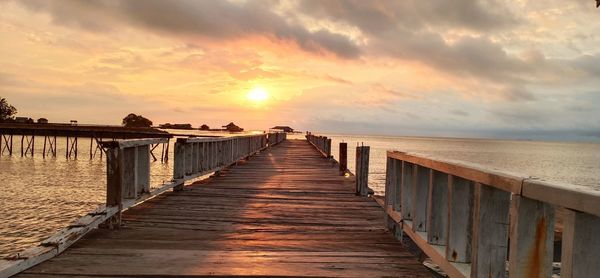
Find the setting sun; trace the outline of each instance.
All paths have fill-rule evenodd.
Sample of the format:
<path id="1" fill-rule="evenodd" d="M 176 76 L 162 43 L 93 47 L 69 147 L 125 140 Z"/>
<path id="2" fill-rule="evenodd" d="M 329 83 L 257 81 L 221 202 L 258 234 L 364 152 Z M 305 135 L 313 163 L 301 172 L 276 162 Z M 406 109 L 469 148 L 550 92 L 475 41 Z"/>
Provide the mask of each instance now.
<path id="1" fill-rule="evenodd" d="M 257 102 L 261 102 L 265 101 L 268 97 L 269 96 L 267 91 L 265 89 L 258 87 L 253 89 L 248 93 L 247 98 L 252 101 Z"/>

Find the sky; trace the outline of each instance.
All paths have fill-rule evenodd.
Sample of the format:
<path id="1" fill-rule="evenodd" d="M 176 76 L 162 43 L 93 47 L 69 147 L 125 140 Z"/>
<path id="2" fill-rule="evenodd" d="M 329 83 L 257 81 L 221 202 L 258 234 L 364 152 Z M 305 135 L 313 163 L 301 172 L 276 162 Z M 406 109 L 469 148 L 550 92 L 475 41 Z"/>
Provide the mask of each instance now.
<path id="1" fill-rule="evenodd" d="M 67 122 L 74 119 L 81 123 L 118 124 L 129 113 L 141 114 L 156 123 L 187 123 L 217 127 L 232 121 L 247 129 L 264 129 L 277 125 L 288 125 L 298 129 L 338 133 L 585 140 L 600 140 L 600 11 L 592 0 L 546 1 L 523 0 L 503 1 L 436 0 L 372 1 L 311 0 L 211 1 L 180 0 L 106 1 L 0 0 L 0 96 L 19 109 L 17 116 L 46 117 L 52 122 Z M 252 97 L 257 90 L 266 93 L 266 99 Z"/>

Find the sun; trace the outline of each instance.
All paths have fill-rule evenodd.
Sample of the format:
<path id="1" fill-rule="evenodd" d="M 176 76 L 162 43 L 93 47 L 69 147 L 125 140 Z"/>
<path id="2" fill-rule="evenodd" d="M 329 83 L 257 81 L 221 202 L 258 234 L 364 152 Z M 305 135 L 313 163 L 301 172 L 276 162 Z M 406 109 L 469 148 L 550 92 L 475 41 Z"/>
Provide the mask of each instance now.
<path id="1" fill-rule="evenodd" d="M 253 89 L 247 94 L 247 99 L 254 102 L 263 102 L 268 99 L 269 95 L 267 91 L 264 89 L 260 87 L 257 87 Z"/>

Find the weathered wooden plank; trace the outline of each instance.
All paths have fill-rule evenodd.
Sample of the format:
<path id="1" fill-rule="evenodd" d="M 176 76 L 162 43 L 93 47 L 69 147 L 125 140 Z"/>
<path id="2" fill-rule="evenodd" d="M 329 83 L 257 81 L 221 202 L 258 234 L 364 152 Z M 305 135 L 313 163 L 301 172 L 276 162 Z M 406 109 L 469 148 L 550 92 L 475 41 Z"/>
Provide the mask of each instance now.
<path id="1" fill-rule="evenodd" d="M 414 186 L 413 185 L 414 173 L 415 165 L 406 161 L 402 161 L 401 164 L 402 169 L 401 172 L 401 211 L 403 219 L 411 220 L 413 216 L 413 190 Z"/>
<path id="2" fill-rule="evenodd" d="M 64 253 L 23 273 L 30 276 L 101 275 L 109 276 L 172 275 L 233 275 L 371 277 L 375 276 L 400 277 L 430 277 L 430 273 L 386 231 L 382 219 L 384 213 L 373 199 L 354 196 L 354 180 L 340 175 L 338 166 L 324 159 L 305 141 L 292 141 L 288 140 L 230 168 L 219 168 L 222 174 L 186 187 L 184 191 L 168 192 L 159 196 L 144 193 L 140 198 L 150 199 L 123 212 L 123 227 L 118 230 L 97 230 L 87 235 Z M 260 147 L 258 138 L 239 148 L 250 150 Z M 205 153 L 213 159 L 218 149 L 212 142 Z M 126 200 L 124 207 L 132 206 L 135 200 Z M 176 186 L 176 181 L 160 189 Z"/>
<path id="3" fill-rule="evenodd" d="M 427 236 L 427 242 L 436 245 L 445 245 L 446 243 L 448 212 L 448 185 L 449 175 L 433 170 L 429 173 L 431 174 L 429 190 L 427 222 L 428 231 Z"/>
<path id="4" fill-rule="evenodd" d="M 475 183 L 475 198 L 473 218 L 474 220 L 471 273 L 471 277 L 506 277 L 506 262 L 508 247 L 509 214 L 510 200 L 510 193 L 489 186 Z"/>
<path id="5" fill-rule="evenodd" d="M 395 151 L 388 151 L 386 156 L 390 157 L 426 167 L 432 169 L 483 184 L 489 184 L 502 190 L 520 194 L 522 182 L 525 177 L 505 172 L 501 172 L 490 169 L 486 169 L 478 165 L 467 163 L 460 161 L 454 161 L 443 159 L 434 158 L 426 155 L 412 154 Z"/>
<path id="6" fill-rule="evenodd" d="M 553 246 L 554 222 L 554 207 L 548 204 L 517 195 L 512 194 L 510 213 L 510 226 L 509 277 L 552 277 L 552 272 Z"/>
<path id="7" fill-rule="evenodd" d="M 137 151 L 137 194 L 141 194 L 150 192 L 150 152 L 149 145 L 144 145 L 136 147 Z"/>
<path id="8" fill-rule="evenodd" d="M 137 170 L 138 164 L 137 151 L 136 147 L 127 148 L 121 149 L 122 164 L 120 168 L 122 177 L 122 195 L 123 199 L 135 199 L 137 194 L 138 171 Z"/>
<path id="9" fill-rule="evenodd" d="M 448 261 L 466 263 L 471 262 L 472 225 L 473 225 L 472 213 L 474 200 L 473 197 L 474 189 L 473 182 L 459 177 L 452 176 L 449 181 L 448 198 L 449 202 L 448 213 L 448 228 L 446 242 L 446 258 Z"/>
<path id="10" fill-rule="evenodd" d="M 568 278 L 575 277 L 587 278 L 597 277 L 600 272 L 600 265 L 599 261 L 600 255 L 600 218 L 596 216 L 571 210 L 568 210 L 563 220 L 564 224 L 562 243 L 562 252 L 561 260 L 562 264 L 560 276 Z"/>
<path id="11" fill-rule="evenodd" d="M 588 186 L 579 186 L 571 184 L 565 184 L 554 182 L 552 183 L 534 179 L 525 179 L 523 183 L 523 190 L 522 195 L 529 198 L 549 203 L 579 211 L 584 212 L 600 217 L 600 191 L 594 189 Z"/>
<path id="12" fill-rule="evenodd" d="M 413 203 L 413 217 L 412 222 L 414 231 L 427 231 L 427 215 L 428 199 L 430 180 L 430 169 L 420 166 L 415 166 L 414 168 L 413 193 L 414 191 L 412 205 Z"/>

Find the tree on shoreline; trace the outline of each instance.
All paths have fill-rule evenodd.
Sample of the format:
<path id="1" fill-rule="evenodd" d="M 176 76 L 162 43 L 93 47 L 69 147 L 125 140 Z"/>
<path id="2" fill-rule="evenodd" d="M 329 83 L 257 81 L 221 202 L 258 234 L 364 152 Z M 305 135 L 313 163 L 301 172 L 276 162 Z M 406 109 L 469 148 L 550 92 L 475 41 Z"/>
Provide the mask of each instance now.
<path id="1" fill-rule="evenodd" d="M 137 115 L 133 113 L 131 113 L 125 117 L 122 121 L 122 125 L 125 127 L 152 127 L 153 122 L 146 118 L 141 115 Z"/>
<path id="2" fill-rule="evenodd" d="M 17 113 L 17 109 L 13 106 L 9 104 L 8 103 L 5 98 L 0 98 L 0 122 L 6 121 L 8 120 L 12 120 L 14 115 Z"/>

